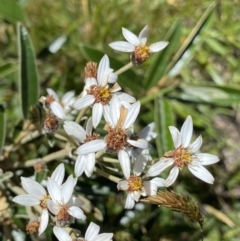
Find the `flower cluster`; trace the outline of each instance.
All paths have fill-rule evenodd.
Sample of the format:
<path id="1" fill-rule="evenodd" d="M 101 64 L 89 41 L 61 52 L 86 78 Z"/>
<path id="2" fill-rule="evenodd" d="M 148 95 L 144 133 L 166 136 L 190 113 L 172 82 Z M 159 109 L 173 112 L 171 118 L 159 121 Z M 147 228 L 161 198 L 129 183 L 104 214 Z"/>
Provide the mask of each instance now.
<path id="1" fill-rule="evenodd" d="M 47 89 L 47 96 L 43 96 L 39 99 L 47 113 L 44 125 L 45 132 L 57 133 L 71 143 L 73 150 L 69 156 L 74 162 L 74 176 L 70 174 L 64 182 L 65 172 L 64 165 L 60 164 L 48 178 L 45 186 L 30 178 L 21 177 L 22 186 L 27 194 L 21 194 L 13 198 L 14 202 L 26 206 L 41 207 L 41 216 L 32 218 L 26 229 L 31 233 L 37 232 L 40 236 L 48 225 L 51 213 L 51 222 L 54 226 L 53 231 L 58 240 L 72 240 L 72 236 L 63 228 L 72 224 L 75 218 L 85 221 L 86 217 L 81 207 L 84 202 L 74 196 L 74 189 L 79 177 L 85 173 L 86 177 L 91 178 L 93 172 L 97 170 L 97 165 L 102 166 L 105 173 L 106 167 L 102 160 L 103 155 L 111 155 L 116 157 L 117 176 L 121 176 L 121 180 L 116 177 L 117 189 L 127 192 L 125 208 L 132 209 L 141 196 L 149 196 L 156 195 L 159 188 L 171 186 L 175 181 L 180 171 L 186 166 L 193 175 L 211 185 L 215 179 L 204 166 L 219 162 L 218 157 L 207 153 L 198 153 L 202 143 L 202 136 L 198 137 L 194 142 L 190 144 L 193 131 L 193 124 L 191 116 L 188 116 L 180 131 L 175 127 L 169 126 L 175 149 L 167 151 L 158 161 L 152 161 L 150 142 L 158 135 L 154 132 L 155 124 L 150 122 L 141 132 L 135 132 L 134 124 L 140 112 L 141 104 L 132 96 L 124 92 L 120 92 L 121 88 L 117 82 L 118 76 L 110 66 L 109 56 L 104 55 L 99 64 L 89 62 L 85 69 L 85 85 L 81 94 L 77 98 L 74 91 L 66 92 L 61 101 L 53 89 Z M 113 49 L 125 52 L 130 52 L 132 62 L 137 65 L 141 64 L 149 58 L 152 53 L 157 52 L 165 48 L 169 44 L 165 41 L 146 46 L 147 39 L 148 25 L 140 33 L 138 37 L 127 29 L 122 29 L 123 35 L 128 42 L 120 41 L 109 44 Z M 112 240 L 113 234 L 109 233 L 99 234 L 99 226 L 91 222 L 84 238 L 75 239 L 88 241 L 99 240 Z M 158 176 L 169 166 L 173 166 L 166 180 Z M 86 110 L 91 111 L 91 117 L 85 117 Z M 62 125 L 63 129 L 59 131 Z"/>

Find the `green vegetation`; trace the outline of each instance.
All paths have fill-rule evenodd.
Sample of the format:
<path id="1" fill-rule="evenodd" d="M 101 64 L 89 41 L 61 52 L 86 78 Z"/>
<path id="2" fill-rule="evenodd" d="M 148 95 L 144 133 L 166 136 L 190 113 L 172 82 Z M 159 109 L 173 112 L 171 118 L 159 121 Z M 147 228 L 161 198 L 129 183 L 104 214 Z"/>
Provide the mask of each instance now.
<path id="1" fill-rule="evenodd" d="M 31 165 L 26 165 L 27 161 L 45 156 L 63 149 L 63 142 L 57 140 L 54 146 L 49 145 L 47 137 L 42 135 L 32 141 L 21 144 L 21 130 L 29 127 L 24 120 L 28 115 L 27 110 L 39 97 L 47 95 L 46 88 L 52 88 L 61 96 L 68 91 L 73 90 L 79 95 L 84 85 L 84 69 L 88 60 L 99 62 L 105 53 L 109 56 L 111 67 L 116 71 L 129 62 L 129 54 L 115 51 L 108 46 L 110 42 L 123 40 L 121 26 L 126 28 L 137 34 L 147 24 L 149 28 L 148 44 L 164 40 L 169 41 L 168 48 L 152 56 L 142 66 L 135 66 L 119 76 L 119 83 L 123 90 L 142 102 L 141 111 L 136 124 L 136 130 L 140 130 L 150 122 L 155 121 L 158 135 L 153 144 L 152 157 L 156 159 L 172 148 L 171 137 L 167 127 L 171 125 L 180 127 L 188 115 L 192 115 L 194 126 L 194 138 L 201 134 L 203 138 L 203 145 L 201 151 L 219 156 L 220 162 L 208 167 L 215 178 L 214 185 L 209 185 L 196 178 L 184 169 L 171 189 L 185 197 L 190 196 L 194 203 L 197 202 L 204 217 L 202 229 L 198 222 L 193 222 L 181 212 L 173 212 L 168 208 L 145 203 L 134 209 L 134 218 L 124 206 L 126 196 L 124 192 L 118 192 L 116 184 L 95 173 L 91 178 L 79 177 L 75 194 L 82 195 L 89 200 L 87 213 L 88 219 L 101 225 L 101 232 L 113 232 L 115 241 L 159 241 L 182 240 L 195 241 L 203 239 L 207 241 L 236 241 L 240 239 L 240 208 L 239 201 L 240 167 L 239 149 L 240 137 L 240 70 L 239 66 L 240 50 L 240 1 L 180 0 L 131 1 L 61 0 L 57 1 L 45 0 L 0 0 L 0 144 L 5 146 L 0 151 L 0 168 L 3 172 L 0 177 L 0 240 L 6 240 L 11 237 L 11 231 L 20 229 L 24 232 L 28 219 L 29 210 L 15 204 L 10 200 L 15 196 L 14 187 L 20 186 L 20 176 L 29 177 L 35 172 Z M 68 175 L 73 174 L 73 161 L 67 157 L 47 163 L 48 177 L 60 162 L 64 162 Z M 67 40 L 56 53 L 49 52 L 49 46 L 60 37 Z M 72 227 L 85 231 L 89 222 L 77 221 Z M 56 240 L 52 232 L 52 225 L 48 225 L 45 240 Z M 127 215 L 132 216 L 126 224 L 119 224 L 120 220 Z M 28 32 L 26 40 L 20 33 L 26 28 Z M 38 240 L 34 236 L 26 235 L 25 240 Z M 37 71 L 35 69 L 34 54 L 36 54 Z M 42 180 L 45 176 L 37 176 L 38 180 Z M 23 81 L 26 85 L 21 90 Z"/>

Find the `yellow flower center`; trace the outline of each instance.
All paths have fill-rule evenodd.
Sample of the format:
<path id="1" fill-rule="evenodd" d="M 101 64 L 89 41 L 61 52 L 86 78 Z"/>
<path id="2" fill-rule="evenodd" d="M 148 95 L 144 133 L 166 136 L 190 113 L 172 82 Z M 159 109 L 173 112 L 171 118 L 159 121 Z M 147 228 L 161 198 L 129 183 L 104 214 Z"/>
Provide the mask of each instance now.
<path id="1" fill-rule="evenodd" d="M 129 187 L 128 190 L 129 191 L 131 192 L 136 191 L 140 192 L 142 190 L 143 184 L 142 178 L 134 175 L 133 175 L 129 177 L 128 182 Z"/>
<path id="2" fill-rule="evenodd" d="M 57 215 L 57 220 L 60 221 L 65 221 L 65 222 L 69 220 L 70 216 L 68 212 L 69 207 L 66 205 L 62 205 Z"/>
<path id="3" fill-rule="evenodd" d="M 96 103 L 100 103 L 104 105 L 108 104 L 112 97 L 112 95 L 108 88 L 101 86 L 96 85 L 92 85 L 90 88 L 90 90 L 88 90 L 88 94 L 93 95 L 95 97 L 95 101 Z"/>
<path id="4" fill-rule="evenodd" d="M 193 157 L 192 155 L 187 148 L 180 147 L 172 151 L 164 153 L 164 157 L 169 158 L 169 157 L 174 159 L 174 165 L 180 168 L 182 168 L 188 165 L 192 162 Z"/>
<path id="5" fill-rule="evenodd" d="M 49 194 L 45 194 L 47 195 L 44 195 L 43 199 L 40 201 L 40 205 L 43 209 L 47 209 L 47 200 L 51 199 L 51 198 Z"/>
<path id="6" fill-rule="evenodd" d="M 107 130 L 108 131 L 108 135 L 107 135 L 105 140 L 106 140 L 107 145 L 110 150 L 120 151 L 121 150 L 125 147 L 124 146 L 128 145 L 127 140 L 127 136 L 126 131 L 118 127 L 112 128 L 109 126 Z"/>
<path id="7" fill-rule="evenodd" d="M 30 221 L 28 225 L 27 223 L 26 230 L 26 232 L 30 234 L 34 234 L 37 233 L 40 225 L 40 222 L 36 220 L 32 220 L 34 221 Z"/>
<path id="8" fill-rule="evenodd" d="M 150 55 L 150 51 L 148 46 L 144 45 L 140 45 L 140 46 L 135 47 L 135 49 L 131 56 L 132 58 L 133 63 L 137 65 L 141 64 L 146 61 L 149 57 Z"/>

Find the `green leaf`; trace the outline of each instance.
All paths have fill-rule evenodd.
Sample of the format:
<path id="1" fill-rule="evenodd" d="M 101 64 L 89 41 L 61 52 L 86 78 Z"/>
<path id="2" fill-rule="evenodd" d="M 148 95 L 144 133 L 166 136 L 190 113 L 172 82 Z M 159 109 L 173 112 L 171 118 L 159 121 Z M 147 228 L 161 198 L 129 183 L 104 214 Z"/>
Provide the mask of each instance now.
<path id="1" fill-rule="evenodd" d="M 201 34 L 202 30 L 207 28 L 210 24 L 211 18 L 213 14 L 216 4 L 212 3 L 205 12 L 193 29 L 180 48 L 174 56 L 172 60 L 169 64 L 167 68 L 167 73 L 168 71 L 171 76 L 174 76 L 178 74 L 183 66 L 184 66 L 185 62 L 190 59 L 189 53 L 187 52 L 191 47 L 195 45 L 199 45 L 199 40 L 197 41 L 193 41 Z"/>
<path id="2" fill-rule="evenodd" d="M 18 1 L 12 0 L 0 0 L 0 16 L 1 16 L 9 21 L 13 23 L 15 23 L 19 21 L 24 22 L 25 20 L 25 16 L 21 8 L 17 2 Z"/>
<path id="3" fill-rule="evenodd" d="M 169 43 L 167 47 L 162 51 L 155 56 L 153 61 L 147 72 L 145 77 L 143 81 L 143 85 L 144 85 L 146 89 L 149 89 L 157 84 L 160 79 L 165 75 L 169 60 L 174 52 L 178 47 L 180 43 L 181 26 L 181 22 L 177 21 L 168 32 L 166 39 Z"/>
<path id="4" fill-rule="evenodd" d="M 239 103 L 240 101 L 240 87 L 228 86 L 204 85 L 192 85 L 182 84 L 181 87 L 183 89 L 183 93 L 171 93 L 171 95 L 169 96 L 180 98 L 184 100 L 200 103 L 204 103 L 213 104 L 217 106 L 230 106 L 235 103 Z"/>
<path id="5" fill-rule="evenodd" d="M 21 102 L 23 115 L 25 119 L 28 117 L 28 114 L 30 106 L 38 103 L 39 93 L 39 80 L 38 73 L 35 60 L 35 54 L 30 37 L 28 33 L 26 28 L 19 23 L 17 27 L 18 29 L 18 38 L 19 60 L 19 68 L 20 72 L 19 77 L 21 97 Z"/>
<path id="6" fill-rule="evenodd" d="M 121 74 L 118 81 L 120 85 L 131 89 L 132 91 L 133 89 L 135 93 L 139 92 L 138 93 L 142 91 L 141 86 L 140 84 L 136 84 L 138 78 L 136 74 L 131 70 L 127 70 L 127 71 Z M 82 44 L 80 45 L 80 49 L 83 55 L 87 60 L 92 61 L 99 63 L 99 62 L 104 55 L 104 52 L 101 51 L 89 46 Z M 124 64 L 112 57 L 108 56 L 110 61 L 110 67 L 114 69 L 115 71 L 123 67 L 125 65 Z"/>
<path id="7" fill-rule="evenodd" d="M 158 153 L 158 154 L 161 158 L 166 151 L 169 151 L 173 149 L 173 143 L 171 135 L 168 127 L 174 125 L 174 117 L 173 112 L 171 108 L 171 106 L 167 100 L 162 98 L 160 98 L 155 101 L 155 114 L 156 132 L 158 133 L 158 137 L 156 138 L 156 142 Z"/>
<path id="8" fill-rule="evenodd" d="M 3 147 L 5 142 L 6 128 L 6 122 L 5 111 L 3 105 L 0 105 L 0 154 L 1 156 L 2 148 Z"/>
<path id="9" fill-rule="evenodd" d="M 11 63 L 5 63 L 5 64 L 0 66 L 0 76 L 1 78 L 6 76 L 10 74 L 11 73 L 15 72 L 17 69 L 16 65 Z"/>

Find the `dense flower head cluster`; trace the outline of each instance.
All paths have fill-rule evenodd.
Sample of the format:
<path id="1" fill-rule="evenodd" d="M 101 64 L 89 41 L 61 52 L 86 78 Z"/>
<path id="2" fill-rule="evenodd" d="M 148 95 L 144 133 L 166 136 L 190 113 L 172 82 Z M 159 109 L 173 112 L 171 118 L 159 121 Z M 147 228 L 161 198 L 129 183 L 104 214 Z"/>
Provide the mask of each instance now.
<path id="1" fill-rule="evenodd" d="M 101 240 L 108 241 L 112 240 L 113 233 L 98 234 L 100 227 L 91 221 L 84 238 L 76 237 L 74 240 L 64 228 L 70 226 L 77 219 L 86 221 L 87 217 L 82 208 L 84 202 L 73 195 L 79 177 L 84 173 L 87 178 L 91 178 L 93 172 L 98 170 L 97 165 L 104 166 L 100 157 L 109 154 L 116 157 L 117 175 L 123 178 L 116 178 L 117 189 L 127 192 L 125 208 L 131 210 L 141 197 L 156 195 L 159 188 L 169 187 L 175 182 L 181 170 L 187 167 L 192 174 L 206 183 L 212 184 L 214 179 L 210 172 L 203 166 L 213 164 L 219 161 L 217 156 L 199 152 L 202 142 L 201 135 L 192 143 L 190 143 L 193 132 L 193 123 L 191 115 L 187 117 L 180 131 L 174 126 L 169 127 L 174 145 L 174 150 L 169 150 L 156 161 L 152 161 L 151 150 L 152 146 L 150 142 L 158 135 L 154 131 L 155 123 L 149 123 L 142 131 L 135 133 L 134 124 L 140 112 L 141 103 L 128 93 L 120 92 L 121 88 L 117 82 L 118 76 L 110 66 L 109 56 L 104 55 L 99 63 L 89 62 L 85 69 L 85 85 L 81 94 L 77 98 L 74 91 L 69 91 L 60 99 L 55 91 L 48 87 L 46 96 L 42 96 L 40 100 L 46 113 L 46 118 L 44 122 L 44 128 L 47 133 L 60 134 L 68 144 L 72 146 L 71 157 L 74 162 L 74 175 L 69 175 L 65 180 L 65 171 L 64 164 L 59 164 L 45 183 L 40 183 L 31 178 L 21 177 L 21 184 L 26 194 L 21 194 L 13 198 L 14 202 L 26 206 L 40 206 L 40 216 L 32 218 L 26 228 L 27 232 L 32 233 L 37 232 L 40 236 L 50 223 L 53 227 L 54 235 L 61 241 L 81 240 L 90 241 Z M 146 61 L 152 54 L 165 48 L 169 42 L 163 41 L 147 46 L 148 25 L 140 33 L 138 37 L 124 27 L 121 32 L 127 41 L 114 42 L 110 44 L 113 49 L 131 53 L 131 60 L 138 65 Z M 159 176 L 163 171 L 172 165 L 172 169 L 166 180 Z M 86 109 L 91 111 L 91 116 L 85 115 Z M 43 164 L 36 166 L 40 171 Z"/>

